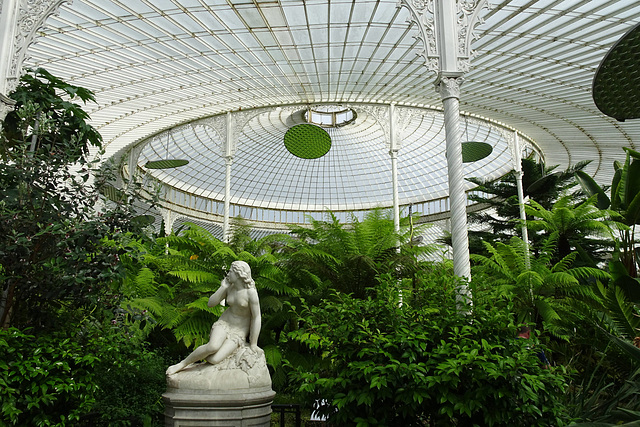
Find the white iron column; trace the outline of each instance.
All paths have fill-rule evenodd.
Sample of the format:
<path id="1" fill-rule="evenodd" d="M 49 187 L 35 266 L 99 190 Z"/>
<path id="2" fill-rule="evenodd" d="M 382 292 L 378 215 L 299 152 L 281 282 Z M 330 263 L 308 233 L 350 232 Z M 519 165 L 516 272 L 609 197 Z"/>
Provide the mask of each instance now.
<path id="1" fill-rule="evenodd" d="M 226 135 L 224 151 L 225 164 L 226 168 L 225 179 L 224 217 L 223 222 L 223 241 L 227 243 L 230 241 L 230 208 L 231 186 L 231 168 L 233 161 L 233 146 L 232 135 L 233 133 L 231 112 L 227 112 L 226 129 Z"/>
<path id="2" fill-rule="evenodd" d="M 15 37 L 16 25 L 18 6 L 18 0 L 4 0 L 0 2 L 0 120 L 3 120 L 6 115 L 11 109 L 14 103 L 7 95 L 13 88 L 9 87 L 8 83 L 8 79 L 10 72 L 11 59 L 13 54 L 13 44 Z"/>
<path id="3" fill-rule="evenodd" d="M 159 208 L 164 224 L 164 229 L 160 230 L 167 236 L 171 235 L 173 228 L 173 226 L 178 216 L 177 214 L 169 209 L 163 208 Z"/>
<path id="4" fill-rule="evenodd" d="M 394 219 L 394 228 L 397 233 L 400 229 L 400 214 L 399 205 L 398 182 L 397 161 L 398 149 L 399 151 L 398 143 L 395 131 L 396 124 L 395 115 L 395 105 L 390 103 L 389 110 L 389 119 L 390 141 L 390 149 L 389 153 L 391 158 L 392 176 L 393 205 Z"/>
<path id="5" fill-rule="evenodd" d="M 434 7 L 437 32 L 436 42 L 439 55 L 439 75 L 436 83 L 436 87 L 440 94 L 443 104 L 444 112 L 449 189 L 451 220 L 451 231 L 453 252 L 454 274 L 460 277 L 471 278 L 466 209 L 467 200 L 464 185 L 462 156 L 461 137 L 459 126 L 460 117 L 459 110 L 460 86 L 463 80 L 462 73 L 458 67 L 458 34 L 456 5 L 455 1 L 436 0 Z"/>
<path id="6" fill-rule="evenodd" d="M 443 102 L 446 140 L 446 152 L 448 171 L 449 190 L 451 221 L 451 232 L 453 252 L 454 275 L 471 279 L 466 207 L 468 201 L 464 187 L 461 136 L 459 125 L 459 94 L 462 78 L 458 75 L 448 75 L 442 73 L 436 84 Z"/>
<path id="7" fill-rule="evenodd" d="M 408 8 L 418 31 L 418 36 L 424 43 L 424 55 L 427 69 L 438 74 L 436 85 L 442 97 L 444 109 L 450 196 L 454 270 L 456 275 L 470 279 L 470 269 L 466 213 L 466 198 L 462 170 L 461 145 L 459 127 L 459 88 L 464 72 L 468 71 L 472 55 L 471 44 L 476 35 L 474 29 L 481 20 L 480 13 L 488 0 L 399 0 L 399 6 Z"/>
<path id="8" fill-rule="evenodd" d="M 529 250 L 528 231 L 526 223 L 526 214 L 524 205 L 523 174 L 521 160 L 521 150 L 519 144 L 519 136 L 516 130 L 514 134 L 513 159 L 517 189 L 519 209 L 520 211 L 520 216 L 522 223 L 522 238 L 525 244 L 525 262 L 528 269 L 530 268 Z"/>

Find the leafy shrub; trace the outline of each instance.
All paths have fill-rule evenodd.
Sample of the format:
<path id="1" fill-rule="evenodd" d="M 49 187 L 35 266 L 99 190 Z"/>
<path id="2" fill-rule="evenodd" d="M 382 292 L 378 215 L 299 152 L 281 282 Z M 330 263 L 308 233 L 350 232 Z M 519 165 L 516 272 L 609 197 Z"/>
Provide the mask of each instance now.
<path id="1" fill-rule="evenodd" d="M 67 337 L 55 336 L 34 336 L 14 328 L 0 331 L 0 401 L 2 402 L 0 410 L 0 424 L 25 426 L 30 425 L 42 426 L 70 424 L 80 419 L 80 415 L 88 410 L 94 403 L 93 395 L 96 390 L 94 368 L 99 361 L 95 355 L 87 354 L 80 345 Z"/>
<path id="2" fill-rule="evenodd" d="M 456 308 L 456 285 L 451 278 L 432 278 L 416 281 L 423 284 L 418 289 L 402 291 L 403 303 L 399 304 L 399 293 L 395 284 L 384 283 L 371 298 L 360 300 L 340 293 L 321 306 L 299 308 L 302 329 L 289 335 L 313 351 L 320 361 L 314 371 L 298 369 L 294 375 L 310 401 L 325 399 L 331 404 L 323 410 L 336 425 L 378 425 L 395 426 L 444 425 L 448 426 L 485 425 L 489 426 L 510 425 L 543 426 L 564 424 L 565 411 L 560 399 L 567 388 L 565 371 L 558 369 L 550 370 L 541 368 L 536 354 L 542 347 L 531 348 L 536 340 L 516 340 L 513 316 L 506 310 L 499 311 L 489 306 L 474 306 L 473 311 L 465 315 Z"/>
<path id="3" fill-rule="evenodd" d="M 161 425 L 164 408 L 161 395 L 166 389 L 165 371 L 168 365 L 163 357 L 149 348 L 131 333 L 124 332 L 121 327 L 114 327 L 102 336 L 92 338 L 91 343 L 100 353 L 102 361 L 96 368 L 96 403 L 91 414 L 84 420 L 93 419 L 92 424 L 98 426 L 110 426 L 153 425 Z"/>

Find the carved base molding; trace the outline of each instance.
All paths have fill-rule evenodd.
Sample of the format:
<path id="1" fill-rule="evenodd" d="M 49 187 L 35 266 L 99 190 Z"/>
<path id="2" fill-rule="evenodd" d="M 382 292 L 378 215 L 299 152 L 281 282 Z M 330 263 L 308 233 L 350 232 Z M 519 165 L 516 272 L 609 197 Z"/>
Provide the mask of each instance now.
<path id="1" fill-rule="evenodd" d="M 276 393 L 269 387 L 262 387 L 243 390 L 231 390 L 225 393 L 215 393 L 205 390 L 194 390 L 190 391 L 170 389 L 163 395 L 165 406 L 165 427 L 269 427 L 271 423 L 271 404 Z"/>
<path id="2" fill-rule="evenodd" d="M 165 406 L 165 427 L 269 427 L 271 420 L 271 404 L 276 393 L 271 388 L 271 380 L 263 351 L 255 352 L 246 344 L 220 363 L 214 365 L 206 362 L 191 364 L 183 370 L 167 376 L 167 390 L 163 395 Z"/>

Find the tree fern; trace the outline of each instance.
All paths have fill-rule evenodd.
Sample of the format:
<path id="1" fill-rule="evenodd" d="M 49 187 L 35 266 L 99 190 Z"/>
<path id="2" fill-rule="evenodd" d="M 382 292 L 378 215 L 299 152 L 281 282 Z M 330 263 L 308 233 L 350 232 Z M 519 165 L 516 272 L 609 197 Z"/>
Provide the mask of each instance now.
<path id="1" fill-rule="evenodd" d="M 628 300 L 624 291 L 619 287 L 615 286 L 607 287 L 599 284 L 598 289 L 603 299 L 603 303 L 606 310 L 603 313 L 609 321 L 610 331 L 618 335 L 624 336 L 630 339 L 640 335 L 640 318 L 635 310 L 635 306 Z"/>
<path id="2" fill-rule="evenodd" d="M 582 254 L 589 254 L 589 258 L 580 261 L 586 264 L 590 264 L 592 258 L 596 255 L 601 258 L 599 251 L 613 247 L 614 231 L 626 226 L 617 221 L 621 216 L 614 211 L 605 209 L 600 209 L 596 206 L 597 196 L 575 203 L 575 197 L 565 196 L 557 200 L 549 210 L 533 199 L 525 207 L 526 213 L 536 219 L 527 220 L 527 228 L 536 231 L 544 231 L 548 235 L 555 234 L 557 239 L 555 256 L 556 260 L 564 257 L 579 249 Z"/>
<path id="3" fill-rule="evenodd" d="M 561 338 L 567 338 L 572 326 L 579 316 L 574 314 L 571 309 L 573 299 L 578 298 L 592 306 L 597 299 L 594 289 L 596 279 L 607 279 L 610 275 L 600 270 L 587 267 L 573 268 L 572 264 L 576 254 L 569 254 L 554 264 L 549 253 L 554 248 L 557 234 L 553 233 L 544 243 L 540 252 L 529 254 L 530 269 L 525 267 L 526 253 L 524 242 L 515 236 L 508 245 L 499 242 L 494 245 L 484 242 L 489 256 L 473 255 L 471 259 L 475 262 L 473 276 L 480 280 L 488 277 L 491 284 L 498 284 L 494 291 L 497 297 L 513 302 L 519 321 L 526 323 L 535 323 L 540 327 Z"/>

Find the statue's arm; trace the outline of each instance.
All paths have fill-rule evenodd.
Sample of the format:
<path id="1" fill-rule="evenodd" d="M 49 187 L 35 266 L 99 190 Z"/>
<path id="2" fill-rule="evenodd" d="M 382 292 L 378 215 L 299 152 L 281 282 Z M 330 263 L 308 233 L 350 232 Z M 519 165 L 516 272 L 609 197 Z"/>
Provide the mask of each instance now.
<path id="1" fill-rule="evenodd" d="M 258 337 L 260 332 L 261 326 L 261 313 L 258 295 L 256 290 L 254 288 L 249 295 L 249 301 L 251 313 L 250 337 L 250 344 L 253 348 L 257 347 L 258 341 Z"/>
<path id="2" fill-rule="evenodd" d="M 208 304 L 209 307 L 214 307 L 218 305 L 222 300 L 226 298 L 227 292 L 229 285 L 225 278 L 222 282 L 220 287 L 214 294 L 213 293 L 209 299 Z"/>

